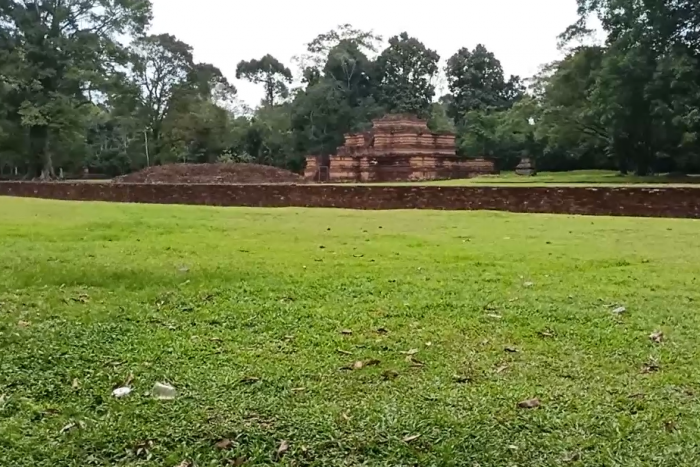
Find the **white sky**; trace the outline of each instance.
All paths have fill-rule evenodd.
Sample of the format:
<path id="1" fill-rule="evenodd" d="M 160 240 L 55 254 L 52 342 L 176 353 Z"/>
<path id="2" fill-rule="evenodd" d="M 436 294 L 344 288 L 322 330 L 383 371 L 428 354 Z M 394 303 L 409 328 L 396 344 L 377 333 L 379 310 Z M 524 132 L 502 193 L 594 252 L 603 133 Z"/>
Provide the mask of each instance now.
<path id="1" fill-rule="evenodd" d="M 235 80 L 236 63 L 270 53 L 296 72 L 291 56 L 303 53 L 307 42 L 340 24 L 347 23 L 364 30 L 372 30 L 386 39 L 405 31 L 441 55 L 442 63 L 461 47 L 472 48 L 482 42 L 501 62 L 507 75 L 516 74 L 526 77 L 534 75 L 540 66 L 562 56 L 557 49 L 557 36 L 576 20 L 576 0 L 432 0 L 423 2 L 404 0 L 356 0 L 345 2 L 326 0 L 195 0 L 153 0 L 154 12 L 153 33 L 170 33 L 194 47 L 195 60 L 214 64 L 237 86 L 240 96 L 248 105 L 257 106 L 263 93 L 259 86 Z"/>

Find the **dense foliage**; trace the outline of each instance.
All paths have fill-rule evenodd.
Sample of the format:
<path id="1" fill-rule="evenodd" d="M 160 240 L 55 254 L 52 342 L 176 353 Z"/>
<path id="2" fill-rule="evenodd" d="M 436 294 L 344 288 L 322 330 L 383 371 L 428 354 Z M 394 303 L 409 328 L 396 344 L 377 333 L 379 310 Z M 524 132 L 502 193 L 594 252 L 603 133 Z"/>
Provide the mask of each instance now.
<path id="1" fill-rule="evenodd" d="M 84 170 L 113 175 L 167 162 L 246 161 L 302 170 L 306 154 L 330 154 L 342 143 L 344 132 L 366 130 L 372 119 L 388 112 L 412 112 L 428 119 L 433 131 L 457 131 L 459 154 L 464 157 L 494 157 L 503 168 L 511 168 L 525 155 L 536 159 L 541 169 L 608 168 L 638 172 L 700 172 L 700 5 L 692 0 L 579 0 L 580 20 L 560 36 L 567 54 L 562 60 L 548 64 L 526 84 L 517 76 L 506 77 L 499 59 L 483 45 L 460 49 L 441 66 L 439 54 L 405 32 L 389 39 L 382 50 L 382 37 L 345 25 L 317 36 L 296 59 L 297 74 L 272 55 L 239 63 L 235 77 L 261 85 L 265 96 L 256 110 L 247 109 L 237 100 L 235 88 L 214 65 L 194 62 L 191 46 L 170 35 L 146 35 L 152 13 L 149 0 L 0 0 L 0 175 L 55 177 L 62 171 L 76 175 Z M 588 34 L 586 19 L 598 16 L 606 37 L 604 44 L 582 46 Z M 436 96 L 436 80 L 446 78 L 448 94 Z"/>

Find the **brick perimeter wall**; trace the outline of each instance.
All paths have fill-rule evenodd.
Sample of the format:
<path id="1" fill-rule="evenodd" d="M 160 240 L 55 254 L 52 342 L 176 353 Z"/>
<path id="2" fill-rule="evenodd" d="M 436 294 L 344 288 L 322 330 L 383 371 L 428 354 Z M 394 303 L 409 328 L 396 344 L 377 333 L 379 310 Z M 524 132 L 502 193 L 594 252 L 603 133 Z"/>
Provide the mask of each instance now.
<path id="1" fill-rule="evenodd" d="M 700 218 L 700 188 L 578 187 L 472 187 L 305 185 L 206 185 L 148 184 L 0 182 L 0 196 L 30 197 L 63 200 L 171 204 L 267 207 L 314 207 L 364 209 L 410 209 L 489 210 L 531 213 L 547 213 L 657 217 Z"/>

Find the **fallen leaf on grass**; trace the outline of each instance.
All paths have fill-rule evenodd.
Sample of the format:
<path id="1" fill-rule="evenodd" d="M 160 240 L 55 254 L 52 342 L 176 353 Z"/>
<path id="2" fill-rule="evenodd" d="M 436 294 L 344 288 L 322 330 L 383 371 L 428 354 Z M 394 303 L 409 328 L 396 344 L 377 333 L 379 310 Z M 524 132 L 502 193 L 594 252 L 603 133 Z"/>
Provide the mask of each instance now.
<path id="1" fill-rule="evenodd" d="M 519 350 L 517 348 L 511 347 L 505 347 L 505 352 L 510 353 L 519 353 Z"/>
<path id="2" fill-rule="evenodd" d="M 228 450 L 233 444 L 233 442 L 229 439 L 222 439 L 215 444 L 215 447 L 220 450 Z"/>
<path id="3" fill-rule="evenodd" d="M 341 415 L 344 420 L 346 421 L 350 421 L 352 418 L 346 413 L 348 412 L 343 412 Z"/>
<path id="4" fill-rule="evenodd" d="M 77 390 L 80 389 L 80 383 L 78 379 L 76 378 L 72 381 L 72 385 L 71 386 L 73 390 Z"/>
<path id="5" fill-rule="evenodd" d="M 381 361 L 377 359 L 370 359 L 364 363 L 366 367 L 375 366 L 377 366 L 381 364 Z"/>
<path id="6" fill-rule="evenodd" d="M 533 409 L 537 408 L 541 406 L 541 403 L 539 399 L 535 398 L 535 399 L 526 400 L 519 403 L 518 406 L 519 408 L 528 409 Z"/>
<path id="7" fill-rule="evenodd" d="M 382 373 L 382 377 L 386 380 L 393 380 L 397 378 L 398 378 L 399 374 L 397 371 L 393 370 L 386 370 L 386 371 Z"/>
<path id="8" fill-rule="evenodd" d="M 21 320 L 16 324 L 21 328 L 26 328 L 32 325 L 31 324 L 31 323 L 27 321 L 23 321 Z"/>
<path id="9" fill-rule="evenodd" d="M 652 358 L 646 363 L 642 366 L 641 371 L 643 374 L 647 374 L 655 372 L 657 372 L 660 370 L 660 366 L 659 362 L 655 359 Z"/>
<path id="10" fill-rule="evenodd" d="M 500 374 L 506 371 L 509 367 L 509 365 L 505 364 L 497 368 L 495 371 L 496 374 Z"/>
<path id="11" fill-rule="evenodd" d="M 652 333 L 649 337 L 653 342 L 658 343 L 662 343 L 664 339 L 664 333 L 661 331 L 657 331 Z"/>
<path id="12" fill-rule="evenodd" d="M 620 315 L 626 313 L 627 311 L 626 307 L 622 306 L 621 307 L 615 308 L 612 312 L 617 315 Z"/>
<path id="13" fill-rule="evenodd" d="M 363 368 L 364 366 L 364 362 L 362 361 L 357 361 L 353 363 L 352 368 L 352 369 L 357 370 L 359 370 Z"/>
<path id="14" fill-rule="evenodd" d="M 352 335 L 353 333 L 353 331 L 349 329 L 345 329 L 341 331 L 342 336 L 343 335 Z"/>
<path id="15" fill-rule="evenodd" d="M 416 435 L 413 435 L 405 437 L 403 440 L 404 442 L 409 443 L 421 437 L 420 433 Z"/>
<path id="16" fill-rule="evenodd" d="M 278 458 L 283 456 L 289 449 L 289 445 L 287 441 L 283 440 L 280 444 L 278 448 L 276 453 Z"/>
<path id="17" fill-rule="evenodd" d="M 561 460 L 565 463 L 570 463 L 577 462 L 581 459 L 581 455 L 578 451 L 573 453 L 569 454 Z"/>
<path id="18" fill-rule="evenodd" d="M 471 378 L 467 376 L 457 375 L 456 375 L 453 377 L 455 382 L 459 384 L 465 384 L 470 382 L 471 380 Z"/>
<path id="19" fill-rule="evenodd" d="M 533 287 L 535 285 L 534 282 L 525 282 L 523 285 L 524 287 L 529 288 Z"/>
<path id="20" fill-rule="evenodd" d="M 136 444 L 134 448 L 134 454 L 138 457 L 143 457 L 141 456 L 149 457 L 149 451 L 154 447 L 154 443 L 151 439 L 146 441 L 142 441 Z"/>
<path id="21" fill-rule="evenodd" d="M 249 376 L 241 379 L 240 382 L 246 384 L 254 384 L 260 381 L 260 378 L 251 376 Z"/>
<path id="22" fill-rule="evenodd" d="M 647 396 L 643 393 L 637 393 L 633 394 L 630 394 L 628 397 L 631 399 L 642 399 L 646 397 Z"/>
<path id="23" fill-rule="evenodd" d="M 212 337 L 208 339 L 212 342 L 214 342 L 219 343 L 224 341 L 220 338 L 216 337 Z"/>
<path id="24" fill-rule="evenodd" d="M 425 364 L 421 361 L 417 359 L 416 359 L 414 355 L 408 355 L 405 360 L 407 362 L 414 368 L 419 368 L 425 366 Z"/>
<path id="25" fill-rule="evenodd" d="M 410 356 L 415 355 L 420 351 L 417 349 L 412 349 L 410 350 L 405 352 L 401 352 L 402 354 Z"/>
<path id="26" fill-rule="evenodd" d="M 176 467 L 192 467 L 193 464 L 189 461 L 188 460 L 184 460 Z"/>
<path id="27" fill-rule="evenodd" d="M 378 328 L 376 332 L 379 334 L 384 335 L 389 333 L 388 329 L 381 327 L 382 328 Z"/>
<path id="28" fill-rule="evenodd" d="M 130 386 L 133 381 L 134 381 L 134 377 L 133 373 L 130 373 L 125 381 L 122 385 L 124 387 Z"/>
<path id="29" fill-rule="evenodd" d="M 556 335 L 552 332 L 547 330 L 545 331 L 541 331 L 538 333 L 540 337 L 545 338 L 554 338 L 555 336 Z"/>
<path id="30" fill-rule="evenodd" d="M 228 459 L 226 462 L 231 466 L 238 467 L 243 465 L 246 463 L 246 459 L 242 456 L 235 459 Z"/>
<path id="31" fill-rule="evenodd" d="M 486 316 L 492 319 L 499 320 L 501 320 L 503 317 L 501 315 L 495 314 L 489 314 Z"/>

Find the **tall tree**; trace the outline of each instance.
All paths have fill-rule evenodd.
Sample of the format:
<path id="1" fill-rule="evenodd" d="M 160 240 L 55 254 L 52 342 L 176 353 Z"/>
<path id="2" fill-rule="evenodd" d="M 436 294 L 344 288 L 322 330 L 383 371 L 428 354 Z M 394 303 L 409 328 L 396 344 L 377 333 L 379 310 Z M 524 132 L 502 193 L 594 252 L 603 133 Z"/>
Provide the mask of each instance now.
<path id="1" fill-rule="evenodd" d="M 191 76 L 194 66 L 191 47 L 187 44 L 168 34 L 161 34 L 144 37 L 136 41 L 132 48 L 133 56 L 133 64 L 132 77 L 135 84 L 141 91 L 139 100 L 142 111 L 145 137 L 150 141 L 147 149 L 157 155 L 162 149 L 162 131 L 163 123 L 168 113 L 174 94 Z"/>
<path id="2" fill-rule="evenodd" d="M 266 106 L 271 107 L 275 104 L 276 99 L 286 98 L 288 95 L 288 89 L 287 84 L 291 82 L 293 77 L 290 69 L 284 66 L 281 62 L 271 55 L 267 54 L 259 60 L 255 59 L 248 61 L 241 61 L 237 66 L 236 77 L 239 79 L 245 79 L 256 84 L 263 84 L 265 93 L 264 102 Z"/>
<path id="3" fill-rule="evenodd" d="M 2 0 L 0 4 L 0 22 L 2 75 L 12 88 L 9 98 L 14 102 L 19 102 L 17 113 L 22 127 L 26 129 L 29 143 L 27 150 L 28 164 L 31 175 L 54 176 L 53 154 L 58 143 L 75 133 L 76 127 L 86 123 L 82 118 L 81 108 L 92 105 L 91 101 L 109 85 L 109 76 L 118 65 L 125 63 L 126 57 L 118 39 L 123 35 L 139 35 L 149 23 L 151 16 L 151 2 L 147 0 L 84 0 L 76 1 L 54 0 Z"/>
<path id="4" fill-rule="evenodd" d="M 521 96 L 524 90 L 519 77 L 513 76 L 506 82 L 501 63 L 492 52 L 488 51 L 484 45 L 478 44 L 472 52 L 464 47 L 448 60 L 445 72 L 448 80 L 448 88 L 453 97 L 450 108 L 450 115 L 458 122 L 462 120 L 467 113 L 476 110 L 484 111 L 489 110 L 502 110 L 511 106 L 513 102 Z"/>
<path id="5" fill-rule="evenodd" d="M 390 38 L 388 48 L 381 53 L 377 60 L 378 86 L 378 102 L 390 112 L 401 113 L 414 113 L 424 117 L 429 117 L 432 100 L 435 94 L 435 86 L 431 83 L 438 70 L 439 55 L 433 50 L 427 48 L 423 43 L 404 32 L 400 35 Z"/>

